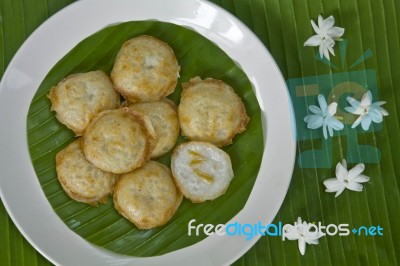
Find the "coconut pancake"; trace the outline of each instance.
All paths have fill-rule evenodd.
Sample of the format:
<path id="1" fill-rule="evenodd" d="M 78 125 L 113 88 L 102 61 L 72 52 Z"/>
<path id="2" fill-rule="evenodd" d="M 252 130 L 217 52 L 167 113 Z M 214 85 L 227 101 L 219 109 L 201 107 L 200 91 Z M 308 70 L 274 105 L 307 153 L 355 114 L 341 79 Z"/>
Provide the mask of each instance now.
<path id="1" fill-rule="evenodd" d="M 98 202 L 104 202 L 107 200 L 107 196 L 112 193 L 113 185 L 117 176 L 112 173 L 102 171 L 91 164 L 87 161 L 80 147 L 80 139 L 77 139 L 62 150 L 56 154 L 56 169 L 58 178 L 64 190 L 72 199 L 93 205 L 97 205 Z"/>
<path id="2" fill-rule="evenodd" d="M 119 213 L 133 223 L 140 229 L 149 229 L 166 224 L 172 217 L 181 203 L 183 197 L 177 188 L 170 173 L 170 169 L 163 164 L 153 161 L 149 161 L 144 166 L 133 171 L 120 176 L 115 184 L 113 197 L 115 207 Z"/>
<path id="3" fill-rule="evenodd" d="M 219 147 L 231 144 L 232 140 L 235 135 L 244 131 L 249 121 L 249 118 L 246 113 L 245 107 L 240 97 L 234 92 L 233 88 L 222 81 L 210 78 L 202 80 L 198 77 L 192 79 L 187 83 L 182 84 L 183 90 L 178 110 L 178 112 L 182 134 L 191 140 L 204 141 L 212 143 Z"/>
<path id="4" fill-rule="evenodd" d="M 104 111 L 93 118 L 86 130 L 82 140 L 82 145 L 83 151 L 88 161 L 102 170 L 118 174 L 126 173 L 139 167 L 149 160 L 156 143 L 156 138 L 154 130 L 148 117 L 126 107 L 118 109 Z"/>
<path id="5" fill-rule="evenodd" d="M 156 146 L 152 153 L 151 158 L 155 158 L 159 157 L 163 155 L 169 151 L 174 147 L 180 132 L 179 123 L 176 105 L 171 101 L 167 99 L 164 99 L 160 101 L 150 102 L 146 102 L 134 104 L 130 103 L 125 103 L 124 105 L 149 117 L 156 134 L 157 141 Z"/>
<path id="6" fill-rule="evenodd" d="M 63 124 L 72 130 L 73 130 L 76 136 L 81 136 L 92 118 L 101 111 L 118 108 L 120 104 L 120 95 L 114 89 L 110 79 L 104 72 L 99 70 L 83 73 L 78 73 L 70 75 L 61 81 L 51 89 L 48 96 L 51 101 L 51 110 L 56 112 L 56 118 Z"/>
<path id="7" fill-rule="evenodd" d="M 111 72 L 111 76 L 115 89 L 122 94 L 125 98 L 131 102 L 154 101 L 159 100 L 172 93 L 175 89 L 179 75 L 179 66 L 173 50 L 168 44 L 152 36 L 143 35 L 126 41 L 122 46 L 116 57 L 114 65 Z"/>
<path id="8" fill-rule="evenodd" d="M 174 179 L 178 187 L 184 196 L 195 203 L 203 202 L 207 200 L 212 200 L 224 194 L 234 176 L 230 158 L 228 154 L 211 143 L 195 141 L 190 141 L 181 144 L 174 149 L 171 159 L 171 168 Z"/>

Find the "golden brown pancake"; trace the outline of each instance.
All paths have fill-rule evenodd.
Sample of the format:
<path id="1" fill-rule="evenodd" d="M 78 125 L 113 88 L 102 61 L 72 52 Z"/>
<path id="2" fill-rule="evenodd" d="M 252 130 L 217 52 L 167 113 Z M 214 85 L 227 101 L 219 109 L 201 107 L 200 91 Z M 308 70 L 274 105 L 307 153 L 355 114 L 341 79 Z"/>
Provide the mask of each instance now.
<path id="1" fill-rule="evenodd" d="M 235 135 L 244 131 L 249 121 L 249 118 L 246 113 L 245 107 L 241 99 L 230 86 L 220 80 L 212 79 L 211 78 L 203 80 L 197 77 L 192 79 L 187 83 L 182 84 L 183 90 L 178 110 L 178 112 L 182 134 L 190 140 L 204 141 L 212 143 L 219 147 L 231 144 L 232 140 Z"/>
<path id="2" fill-rule="evenodd" d="M 123 95 L 129 102 L 155 101 L 159 100 L 172 93 L 175 89 L 179 75 L 179 66 L 172 48 L 166 43 L 151 36 L 143 35 L 126 41 L 122 46 L 116 57 L 114 65 L 111 72 L 111 76 L 115 89 Z"/>
<path id="3" fill-rule="evenodd" d="M 156 143 L 156 138 L 154 130 L 148 117 L 141 114 L 126 107 L 118 109 L 103 111 L 94 118 L 88 126 L 82 139 L 82 147 L 87 160 L 97 167 L 105 171 L 120 174 L 129 172 L 141 166 L 149 160 Z"/>
<path id="4" fill-rule="evenodd" d="M 149 229 L 166 224 L 172 217 L 182 201 L 182 195 L 176 187 L 171 175 L 169 168 L 162 164 L 154 161 L 150 161 L 143 166 L 133 171 L 120 176 L 114 186 L 114 204 L 119 213 L 133 223 L 140 229 Z"/>
<path id="5" fill-rule="evenodd" d="M 112 109 L 118 108 L 120 103 L 120 96 L 113 88 L 110 78 L 102 71 L 92 71 L 90 72 L 73 74 L 64 79 L 51 89 L 48 96 L 52 103 L 51 110 L 56 112 L 56 116 L 58 120 L 72 130 L 73 130 L 76 136 L 81 136 L 92 118 L 102 111 Z"/>
<path id="6" fill-rule="evenodd" d="M 112 193 L 113 185 L 117 176 L 112 173 L 102 171 L 91 164 L 87 161 L 80 147 L 80 139 L 77 139 L 62 150 L 56 154 L 56 169 L 58 178 L 65 192 L 74 200 L 90 204 L 95 205 L 99 202 L 104 202 L 107 200 L 107 196 Z"/>
<path id="7" fill-rule="evenodd" d="M 160 101 L 150 102 L 146 102 L 133 104 L 129 103 L 125 103 L 125 105 L 149 117 L 156 134 L 157 141 L 156 146 L 152 153 L 151 158 L 155 158 L 159 157 L 163 155 L 169 151 L 174 147 L 180 132 L 178 116 L 177 112 L 177 108 L 173 102 L 167 99 L 164 99 Z"/>

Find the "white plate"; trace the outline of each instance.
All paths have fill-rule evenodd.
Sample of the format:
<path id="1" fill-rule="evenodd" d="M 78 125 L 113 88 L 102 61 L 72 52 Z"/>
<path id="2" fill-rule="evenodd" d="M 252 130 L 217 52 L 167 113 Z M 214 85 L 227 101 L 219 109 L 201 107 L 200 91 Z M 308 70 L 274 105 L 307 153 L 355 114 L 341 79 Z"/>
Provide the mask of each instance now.
<path id="1" fill-rule="evenodd" d="M 3 77 L 0 86 L 0 124 L 2 128 L 0 132 L 0 191 L 3 202 L 14 223 L 29 242 L 51 262 L 63 265 L 158 265 L 220 265 L 232 263 L 246 252 L 260 237 L 256 237 L 249 241 L 242 236 L 223 236 L 213 235 L 192 246 L 157 257 L 141 258 L 118 255 L 102 249 L 90 244 L 67 227 L 54 212 L 44 194 L 36 177 L 28 151 L 26 121 L 29 105 L 39 85 L 51 68 L 80 41 L 108 25 L 128 21 L 155 19 L 191 28 L 215 43 L 240 65 L 251 81 L 263 113 L 264 142 L 265 146 L 261 168 L 253 190 L 244 208 L 230 221 L 270 224 L 278 211 L 286 194 L 291 179 L 295 154 L 295 133 L 291 115 L 291 104 L 284 80 L 272 57 L 255 35 L 242 23 L 233 16 L 216 5 L 200 0 L 81 0 L 65 8 L 49 19 L 32 34 L 15 55 Z"/>

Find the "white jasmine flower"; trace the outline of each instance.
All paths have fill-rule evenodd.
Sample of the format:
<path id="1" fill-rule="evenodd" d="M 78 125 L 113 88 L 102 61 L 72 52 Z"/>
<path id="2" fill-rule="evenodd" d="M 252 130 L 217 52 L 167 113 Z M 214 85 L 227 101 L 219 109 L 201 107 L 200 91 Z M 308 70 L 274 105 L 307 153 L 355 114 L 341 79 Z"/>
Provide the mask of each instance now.
<path id="1" fill-rule="evenodd" d="M 326 192 L 336 192 L 335 197 L 338 197 L 346 188 L 350 190 L 359 192 L 363 190 L 363 185 L 361 184 L 369 181 L 371 178 L 362 174 L 365 168 L 365 165 L 361 163 L 357 165 L 348 171 L 347 168 L 346 160 L 343 159 L 342 163 L 339 162 L 336 167 L 336 178 L 331 178 L 324 181 L 323 183 L 326 187 Z"/>
<path id="2" fill-rule="evenodd" d="M 339 41 L 343 40 L 340 38 L 344 33 L 344 28 L 338 27 L 334 27 L 335 20 L 333 16 L 329 16 L 329 17 L 325 19 L 320 15 L 318 17 L 318 27 L 312 19 L 311 23 L 316 35 L 311 36 L 304 44 L 304 46 L 319 46 L 319 52 L 321 59 L 325 56 L 326 59 L 330 60 L 329 52 L 335 56 L 333 48 L 335 44 L 335 41 Z"/>
<path id="3" fill-rule="evenodd" d="M 347 97 L 347 101 L 350 103 L 351 107 L 346 107 L 345 110 L 350 113 L 355 114 L 360 116 L 356 120 L 352 125 L 352 129 L 356 127 L 361 123 L 362 128 L 366 131 L 368 130 L 372 122 L 379 123 L 383 122 L 383 116 L 387 116 L 388 112 L 383 108 L 379 107 L 387 102 L 381 101 L 377 101 L 379 102 L 372 103 L 372 93 L 368 90 L 362 97 L 361 102 L 351 97 Z"/>
<path id="4" fill-rule="evenodd" d="M 306 248 L 306 244 L 311 244 L 316 245 L 319 243 L 318 239 L 322 236 L 324 235 L 317 228 L 317 227 L 310 223 L 310 224 L 305 221 L 303 223 L 300 217 L 298 217 L 297 222 L 294 223 L 294 226 L 289 225 L 285 225 L 284 229 L 285 231 L 285 236 L 290 240 L 298 240 L 298 247 L 301 254 L 304 255 L 305 253 Z M 318 230 L 313 230 L 313 229 L 317 229 Z"/>
<path id="5" fill-rule="evenodd" d="M 322 126 L 323 130 L 324 139 L 328 139 L 327 130 L 328 130 L 331 137 L 333 136 L 333 130 L 342 130 L 344 127 L 343 123 L 336 119 L 334 116 L 337 110 L 337 103 L 333 102 L 328 105 L 323 95 L 319 94 L 318 97 L 319 107 L 312 105 L 309 106 L 309 110 L 314 114 L 307 115 L 304 119 L 309 129 L 316 129 Z"/>

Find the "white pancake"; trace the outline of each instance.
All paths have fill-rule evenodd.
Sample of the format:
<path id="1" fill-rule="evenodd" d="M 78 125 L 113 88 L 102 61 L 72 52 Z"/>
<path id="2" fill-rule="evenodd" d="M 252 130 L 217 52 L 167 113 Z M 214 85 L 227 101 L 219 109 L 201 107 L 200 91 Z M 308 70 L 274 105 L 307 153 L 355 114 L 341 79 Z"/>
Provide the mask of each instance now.
<path id="1" fill-rule="evenodd" d="M 180 144 L 174 151 L 171 158 L 171 168 L 174 179 L 178 187 L 184 196 L 195 203 L 203 202 L 207 200 L 213 200 L 223 194 L 224 194 L 234 176 L 230 158 L 228 154 L 211 143 L 195 141 L 191 141 Z"/>

